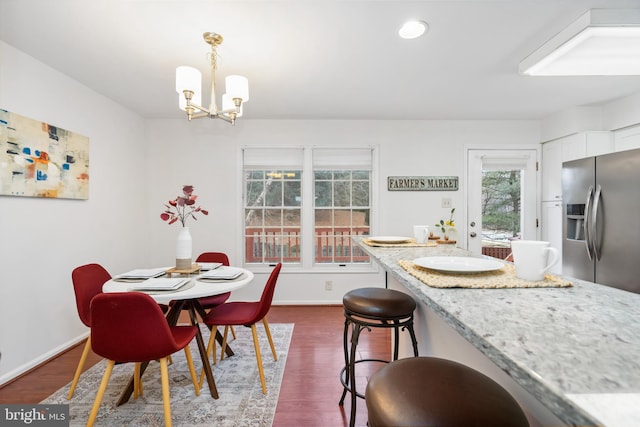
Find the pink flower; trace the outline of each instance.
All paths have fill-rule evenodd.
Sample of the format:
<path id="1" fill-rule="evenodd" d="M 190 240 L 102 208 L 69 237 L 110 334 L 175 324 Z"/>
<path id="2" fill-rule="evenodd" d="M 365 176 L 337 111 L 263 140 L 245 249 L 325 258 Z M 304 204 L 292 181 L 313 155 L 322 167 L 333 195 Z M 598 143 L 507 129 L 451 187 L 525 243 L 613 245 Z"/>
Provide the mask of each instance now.
<path id="1" fill-rule="evenodd" d="M 164 221 L 168 221 L 168 224 L 173 224 L 179 220 L 184 228 L 187 219 L 190 217 L 197 221 L 196 213 L 201 213 L 204 215 L 208 215 L 208 211 L 198 206 L 194 206 L 198 196 L 193 194 L 193 186 L 189 185 L 186 185 L 182 187 L 183 196 L 177 196 L 176 199 L 170 200 L 165 204 L 166 210 L 160 214 L 160 218 Z"/>

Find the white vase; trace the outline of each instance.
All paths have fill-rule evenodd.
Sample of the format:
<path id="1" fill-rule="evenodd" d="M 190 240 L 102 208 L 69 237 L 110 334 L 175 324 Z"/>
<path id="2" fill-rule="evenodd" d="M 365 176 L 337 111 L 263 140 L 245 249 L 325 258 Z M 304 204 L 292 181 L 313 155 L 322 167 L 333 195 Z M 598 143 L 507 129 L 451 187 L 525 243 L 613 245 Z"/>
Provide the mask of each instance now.
<path id="1" fill-rule="evenodd" d="M 176 253 L 176 269 L 187 269 L 191 268 L 192 264 L 192 238 L 190 232 L 189 227 L 182 227 L 179 233 L 177 238 Z"/>

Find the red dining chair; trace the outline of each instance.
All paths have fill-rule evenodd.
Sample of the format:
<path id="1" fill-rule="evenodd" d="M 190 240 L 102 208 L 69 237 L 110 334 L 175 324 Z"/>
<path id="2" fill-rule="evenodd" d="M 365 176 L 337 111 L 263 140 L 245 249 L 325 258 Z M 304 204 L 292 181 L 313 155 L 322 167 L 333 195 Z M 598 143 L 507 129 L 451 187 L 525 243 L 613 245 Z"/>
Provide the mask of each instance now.
<path id="1" fill-rule="evenodd" d="M 167 362 L 168 356 L 179 350 L 184 350 L 197 396 L 200 391 L 190 350 L 188 345 L 196 335 L 198 326 L 169 326 L 158 304 L 149 295 L 138 292 L 123 292 L 121 293 L 105 293 L 95 296 L 91 303 L 91 337 L 94 353 L 109 359 L 87 423 L 88 427 L 92 426 L 97 416 L 101 402 L 114 366 L 116 362 L 136 362 L 134 381 L 134 393 L 141 389 L 139 374 L 139 363 L 151 360 L 159 360 L 160 366 L 165 426 L 171 427 L 170 401 Z"/>
<path id="2" fill-rule="evenodd" d="M 72 279 L 75 295 L 78 314 L 83 324 L 88 327 L 91 328 L 90 313 L 90 303 L 93 298 L 102 292 L 102 287 L 107 281 L 111 279 L 111 275 L 99 264 L 91 263 L 75 268 L 72 272 Z M 86 342 L 79 362 L 73 378 L 70 390 L 67 397 L 68 399 L 72 398 L 90 350 L 91 350 L 91 337 L 89 336 Z"/>
<path id="3" fill-rule="evenodd" d="M 222 252 L 203 252 L 197 257 L 196 262 L 211 263 L 219 262 L 224 266 L 229 266 L 230 262 L 228 256 Z M 205 310 L 210 309 L 226 302 L 232 293 L 227 292 L 222 294 L 199 298 L 198 301 Z M 213 364 L 216 364 L 217 357 L 214 342 L 211 342 L 207 349 L 207 354 L 212 357 Z M 232 328 L 231 331 L 235 340 L 236 336 L 235 329 Z M 212 334 L 215 335 L 217 330 L 212 328 Z"/>
<path id="4" fill-rule="evenodd" d="M 209 311 L 203 320 L 205 324 L 215 329 L 217 325 L 225 325 L 225 329 L 222 347 L 222 357 L 224 357 L 228 327 L 233 325 L 250 327 L 252 332 L 256 356 L 262 387 L 263 394 L 266 394 L 266 385 L 256 326 L 257 322 L 262 321 L 264 325 L 265 331 L 270 344 L 271 350 L 275 361 L 279 360 L 278 359 L 269 328 L 266 316 L 271 306 L 276 284 L 282 266 L 279 262 L 270 274 L 259 301 L 251 302 L 233 302 L 225 303 L 214 308 Z M 215 339 L 214 334 L 211 334 L 209 345 L 211 345 L 211 341 Z"/>
<path id="5" fill-rule="evenodd" d="M 213 263 L 218 262 L 225 266 L 229 266 L 230 264 L 228 256 L 224 253 L 220 252 L 205 252 L 197 256 L 196 263 L 201 262 L 209 263 Z M 230 292 L 228 292 L 218 295 L 210 296 L 197 299 L 204 309 L 209 309 L 217 306 L 226 302 L 230 296 Z"/>

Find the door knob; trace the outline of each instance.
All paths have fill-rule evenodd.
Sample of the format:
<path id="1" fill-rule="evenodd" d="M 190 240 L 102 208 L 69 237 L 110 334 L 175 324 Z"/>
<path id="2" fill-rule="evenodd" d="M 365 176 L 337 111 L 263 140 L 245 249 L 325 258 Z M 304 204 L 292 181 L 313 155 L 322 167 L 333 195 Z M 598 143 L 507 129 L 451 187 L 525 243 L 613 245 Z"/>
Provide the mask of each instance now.
<path id="1" fill-rule="evenodd" d="M 470 224 L 471 227 L 475 227 L 476 224 L 475 221 L 472 221 Z"/>
<path id="2" fill-rule="evenodd" d="M 470 237 L 474 238 L 474 236 L 475 238 L 477 234 L 476 233 L 476 232 L 471 232 L 470 235 Z"/>

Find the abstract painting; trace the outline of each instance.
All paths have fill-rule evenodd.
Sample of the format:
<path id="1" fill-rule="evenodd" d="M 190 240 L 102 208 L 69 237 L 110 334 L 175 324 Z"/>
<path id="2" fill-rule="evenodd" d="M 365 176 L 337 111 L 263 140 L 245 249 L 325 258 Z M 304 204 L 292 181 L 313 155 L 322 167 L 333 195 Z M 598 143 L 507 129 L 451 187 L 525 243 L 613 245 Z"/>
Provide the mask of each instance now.
<path id="1" fill-rule="evenodd" d="M 55 126 L 0 109 L 0 195 L 53 198 L 80 199 L 88 199 L 89 191 L 89 138 Z"/>

